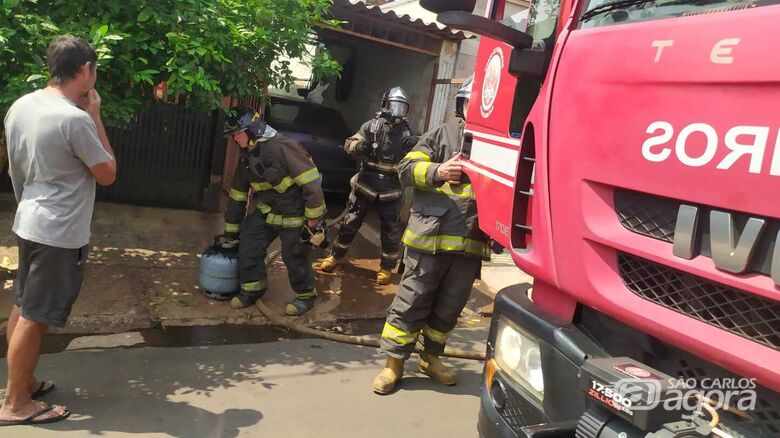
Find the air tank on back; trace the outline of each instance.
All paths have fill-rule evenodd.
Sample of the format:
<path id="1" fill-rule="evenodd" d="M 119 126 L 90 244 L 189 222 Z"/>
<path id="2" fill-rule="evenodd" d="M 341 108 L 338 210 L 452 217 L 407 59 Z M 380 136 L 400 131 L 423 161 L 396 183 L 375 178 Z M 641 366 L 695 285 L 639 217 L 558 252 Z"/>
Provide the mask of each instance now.
<path id="1" fill-rule="evenodd" d="M 201 255 L 199 279 L 200 285 L 206 295 L 211 298 L 218 300 L 228 300 L 238 292 L 240 287 L 239 280 L 238 248 L 224 249 L 215 243 Z"/>

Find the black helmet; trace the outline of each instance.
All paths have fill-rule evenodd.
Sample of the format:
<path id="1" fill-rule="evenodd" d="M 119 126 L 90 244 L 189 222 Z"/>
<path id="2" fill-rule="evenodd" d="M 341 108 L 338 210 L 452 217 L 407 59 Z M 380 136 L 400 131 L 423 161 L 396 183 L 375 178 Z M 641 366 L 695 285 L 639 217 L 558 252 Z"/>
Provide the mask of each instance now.
<path id="1" fill-rule="evenodd" d="M 266 128 L 266 124 L 258 112 L 253 109 L 246 107 L 232 107 L 230 113 L 226 119 L 224 134 L 227 135 L 235 132 L 246 131 L 250 139 L 254 140 L 262 136 Z"/>
<path id="2" fill-rule="evenodd" d="M 465 119 L 464 108 L 465 101 L 469 99 L 471 94 L 473 79 L 473 75 L 466 79 L 458 90 L 456 94 L 456 116 L 462 119 Z"/>
<path id="3" fill-rule="evenodd" d="M 382 111 L 393 117 L 404 117 L 408 114 L 409 106 L 409 101 L 406 94 L 402 88 L 398 86 L 395 86 L 386 91 L 383 95 L 381 103 Z"/>

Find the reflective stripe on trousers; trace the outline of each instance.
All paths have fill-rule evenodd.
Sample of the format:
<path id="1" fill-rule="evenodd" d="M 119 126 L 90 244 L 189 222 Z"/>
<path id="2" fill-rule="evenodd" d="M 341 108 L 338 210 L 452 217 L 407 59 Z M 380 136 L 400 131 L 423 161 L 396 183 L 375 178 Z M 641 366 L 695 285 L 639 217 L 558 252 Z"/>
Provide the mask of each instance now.
<path id="1" fill-rule="evenodd" d="M 386 322 L 384 326 L 382 334 L 382 338 L 391 340 L 396 343 L 400 345 L 406 345 L 411 343 L 415 343 L 419 337 L 420 331 L 408 333 Z"/>
<path id="2" fill-rule="evenodd" d="M 282 261 L 285 265 L 290 285 L 295 294 L 311 294 L 316 286 L 315 278 L 310 258 L 311 249 L 300 242 L 300 230 L 292 228 L 279 228 L 272 226 L 265 221 L 265 217 L 258 210 L 244 218 L 241 229 L 239 252 L 239 272 L 240 282 L 248 292 L 262 293 L 265 289 L 267 278 L 265 259 L 270 245 L 277 237 L 281 242 Z"/>
<path id="3" fill-rule="evenodd" d="M 295 293 L 295 298 L 299 300 L 305 301 L 313 299 L 316 297 L 316 289 L 307 292 L 299 293 Z"/>
<path id="4" fill-rule="evenodd" d="M 407 359 L 414 349 L 414 340 L 419 340 L 426 352 L 437 355 L 443 352 L 449 334 L 456 325 L 458 317 L 469 299 L 472 287 L 481 267 L 481 260 L 476 257 L 449 253 L 429 254 L 407 249 L 404 261 L 406 268 L 390 308 L 379 345 L 386 354 L 401 359 Z"/>
<path id="5" fill-rule="evenodd" d="M 249 282 L 241 284 L 241 291 L 251 293 L 258 293 L 264 291 L 266 288 L 266 282 L 263 280 L 258 280 L 260 281 Z"/>

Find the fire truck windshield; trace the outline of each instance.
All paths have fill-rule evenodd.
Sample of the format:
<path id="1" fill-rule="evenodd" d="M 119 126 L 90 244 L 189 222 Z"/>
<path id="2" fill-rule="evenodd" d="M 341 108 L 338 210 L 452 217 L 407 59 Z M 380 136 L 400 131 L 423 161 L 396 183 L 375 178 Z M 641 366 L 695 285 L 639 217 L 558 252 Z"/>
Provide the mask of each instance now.
<path id="1" fill-rule="evenodd" d="M 722 12 L 724 7 L 728 7 L 729 11 L 733 10 L 744 9 L 772 4 L 776 4 L 777 0 L 762 1 L 750 0 L 617 0 L 591 0 L 580 19 L 582 28 L 587 28 L 632 22 L 707 13 Z"/>

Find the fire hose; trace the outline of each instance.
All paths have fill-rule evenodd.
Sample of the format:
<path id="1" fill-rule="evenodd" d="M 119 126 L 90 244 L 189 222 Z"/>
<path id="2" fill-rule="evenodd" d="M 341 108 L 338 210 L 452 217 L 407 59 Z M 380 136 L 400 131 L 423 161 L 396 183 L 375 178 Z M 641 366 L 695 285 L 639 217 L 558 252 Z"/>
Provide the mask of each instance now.
<path id="1" fill-rule="evenodd" d="M 362 336 L 339 334 L 312 328 L 300 323 L 293 319 L 285 317 L 275 313 L 262 302 L 262 300 L 257 300 L 256 305 L 262 314 L 275 324 L 305 335 L 316 337 L 332 341 L 356 345 L 379 348 L 379 340 L 371 336 Z M 446 348 L 442 356 L 455 358 L 485 361 L 485 352 L 481 351 L 468 351 L 450 348 Z M 327 226 L 331 227 L 339 223 L 347 213 L 348 208 L 346 208 L 338 217 L 326 222 Z M 266 264 L 268 265 L 280 255 L 281 251 L 277 249 L 267 255 Z M 418 346 L 416 352 L 423 352 Z"/>

